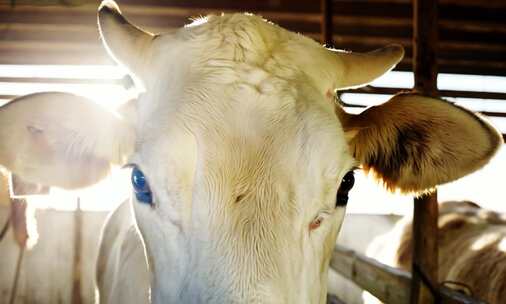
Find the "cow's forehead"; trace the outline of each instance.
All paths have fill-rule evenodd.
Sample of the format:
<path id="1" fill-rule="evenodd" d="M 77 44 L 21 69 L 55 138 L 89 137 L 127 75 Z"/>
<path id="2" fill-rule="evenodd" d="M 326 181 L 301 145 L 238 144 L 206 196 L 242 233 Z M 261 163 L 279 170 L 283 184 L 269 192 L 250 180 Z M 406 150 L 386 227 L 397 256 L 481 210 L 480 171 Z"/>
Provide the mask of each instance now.
<path id="1" fill-rule="evenodd" d="M 274 75 L 287 80 L 303 77 L 314 86 L 327 89 L 326 84 L 330 81 L 323 76 L 327 74 L 323 72 L 319 75 L 313 71 L 328 69 L 328 62 L 318 60 L 328 56 L 327 51 L 318 43 L 311 39 L 284 29 L 257 16 L 245 14 L 231 14 L 218 16 L 209 16 L 177 31 L 158 36 L 154 41 L 156 45 L 153 58 L 149 59 L 156 69 L 166 69 L 153 74 L 157 81 L 160 75 L 164 75 L 183 70 L 186 76 L 198 74 L 202 77 L 210 77 L 219 82 L 237 82 L 236 75 L 244 76 L 258 77 L 257 82 L 262 81 L 267 74 Z M 249 67 L 256 67 L 257 71 L 251 71 Z"/>
<path id="2" fill-rule="evenodd" d="M 311 169 L 317 175 L 336 176 L 353 165 L 341 126 L 332 111 L 332 107 L 316 100 L 317 96 L 305 95 L 295 90 L 292 93 L 280 96 L 276 94 L 259 94 L 254 85 L 242 84 L 240 88 L 222 86 L 213 91 L 207 90 L 203 100 L 189 93 L 180 99 L 184 101 L 175 107 L 168 105 L 151 112 L 150 116 L 138 126 L 139 137 L 137 149 L 143 151 L 144 161 L 149 161 L 152 167 L 163 170 L 160 174 L 188 171 L 216 169 L 225 168 L 238 171 L 242 170 L 241 174 L 247 174 L 250 169 L 258 167 L 283 171 Z M 206 163 L 204 167 L 194 168 L 198 161 Z"/>
<path id="3" fill-rule="evenodd" d="M 153 82 L 151 82 L 145 99 L 150 101 L 141 104 L 141 115 L 152 116 L 153 112 L 163 115 L 163 108 L 192 107 L 204 112 L 209 105 L 208 114 L 222 116 L 224 112 L 234 112 L 239 116 L 254 107 L 270 115 L 277 115 L 293 108 L 300 113 L 308 108 L 307 104 L 318 104 L 329 112 L 334 105 L 321 94 L 330 90 L 330 86 L 323 91 L 317 84 L 326 81 L 311 78 L 307 75 L 304 63 L 312 63 L 312 68 L 318 68 L 318 61 L 306 60 L 313 55 L 312 51 L 322 51 L 321 46 L 314 41 L 286 30 L 264 20 L 257 16 L 245 14 L 230 14 L 232 15 L 212 16 L 196 21 L 196 25 L 191 25 L 180 30 L 176 34 L 170 33 L 157 39 L 156 55 L 146 61 L 151 61 Z M 306 51 L 302 59 L 300 50 Z"/>
<path id="4" fill-rule="evenodd" d="M 223 162 L 236 160 L 242 164 L 258 162 L 259 157 L 269 165 L 292 161 L 293 168 L 298 158 L 307 158 L 306 165 L 320 173 L 328 169 L 339 175 L 338 168 L 351 167 L 351 161 L 339 121 L 333 112 L 333 101 L 314 86 L 306 77 L 302 67 L 282 61 L 279 52 L 286 51 L 285 42 L 295 40 L 301 48 L 307 41 L 299 41 L 299 36 L 267 22 L 256 16 L 236 14 L 210 17 L 207 21 L 183 29 L 174 36 L 162 37 L 158 42 L 161 46 L 157 59 L 161 62 L 154 73 L 159 76 L 140 101 L 139 148 L 144 150 L 147 158 L 156 160 L 168 153 L 177 153 L 173 150 L 179 146 L 198 151 L 196 157 L 205 158 L 226 152 Z M 183 133 L 192 137 L 191 143 L 184 138 Z M 228 166 L 224 163 L 215 162 L 216 166 Z"/>

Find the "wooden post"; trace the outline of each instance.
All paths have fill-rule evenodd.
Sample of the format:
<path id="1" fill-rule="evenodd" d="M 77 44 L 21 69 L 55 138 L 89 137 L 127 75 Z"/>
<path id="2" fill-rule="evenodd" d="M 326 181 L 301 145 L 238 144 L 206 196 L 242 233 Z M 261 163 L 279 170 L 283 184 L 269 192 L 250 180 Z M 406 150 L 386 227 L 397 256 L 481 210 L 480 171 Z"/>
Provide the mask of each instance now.
<path id="1" fill-rule="evenodd" d="M 332 39 L 333 31 L 333 9 L 332 0 L 321 0 L 321 10 L 322 14 L 321 29 L 322 36 L 321 38 L 321 42 L 328 46 L 333 46 L 333 37 Z"/>
<path id="2" fill-rule="evenodd" d="M 434 303 L 434 297 L 433 292 L 438 289 L 438 251 L 437 242 L 438 234 L 437 221 L 438 215 L 437 192 L 431 194 L 415 198 L 414 203 L 413 234 L 413 247 L 412 274 L 410 302 L 418 304 Z M 435 288 L 431 291 L 426 280 Z"/>
<path id="3" fill-rule="evenodd" d="M 434 303 L 434 292 L 438 287 L 438 249 L 437 245 L 438 235 L 438 229 L 437 225 L 438 215 L 437 192 L 415 198 L 414 203 L 413 236 L 413 253 L 412 270 L 413 278 L 411 284 L 410 302 L 415 304 L 422 303 Z M 413 68 L 415 80 L 415 90 L 425 95 L 432 96 L 437 96 L 437 55 L 438 33 L 437 0 L 413 0 Z M 432 285 L 435 289 L 431 291 L 428 285 Z"/>
<path id="4" fill-rule="evenodd" d="M 438 0 L 413 0 L 413 68 L 415 79 L 415 89 L 426 95 L 433 96 L 437 96 L 437 65 L 438 35 Z"/>
<path id="5" fill-rule="evenodd" d="M 82 248 L 82 235 L 83 217 L 83 213 L 81 207 L 80 197 L 77 197 L 76 202 L 76 209 L 74 215 L 74 247 L 73 270 L 73 279 L 71 299 L 71 304 L 82 304 L 82 299 L 81 280 L 82 272 L 81 268 L 82 266 L 81 256 Z"/>

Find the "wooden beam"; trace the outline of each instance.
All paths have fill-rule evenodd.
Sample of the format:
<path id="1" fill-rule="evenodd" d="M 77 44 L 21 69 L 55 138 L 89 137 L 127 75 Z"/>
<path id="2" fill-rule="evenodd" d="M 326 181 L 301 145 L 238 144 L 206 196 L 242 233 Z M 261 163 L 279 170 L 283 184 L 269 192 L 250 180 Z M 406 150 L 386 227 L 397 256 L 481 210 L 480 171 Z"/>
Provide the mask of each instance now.
<path id="1" fill-rule="evenodd" d="M 336 245 L 330 263 L 330 267 L 346 278 L 350 280 L 362 288 L 366 290 L 385 303 L 408 303 L 409 299 L 410 274 L 404 271 L 382 264 L 375 260 L 362 255 L 352 250 Z"/>
<path id="2" fill-rule="evenodd" d="M 321 42 L 329 46 L 333 45 L 333 0 L 321 0 L 321 9 L 322 13 L 321 14 L 322 18 L 321 23 Z"/>
<path id="3" fill-rule="evenodd" d="M 83 236 L 82 232 L 83 224 L 83 213 L 81 209 L 81 205 L 80 198 L 76 197 L 76 203 L 77 207 L 74 213 L 74 247 L 73 268 L 72 278 L 73 277 L 72 285 L 71 304 L 82 304 L 82 289 L 81 285 L 82 271 L 82 248 Z"/>
<path id="4" fill-rule="evenodd" d="M 438 33 L 437 0 L 414 0 L 413 16 L 413 70 L 415 74 L 415 89 L 420 91 L 424 94 L 432 96 L 437 96 L 437 62 L 436 57 L 438 45 Z"/>
<path id="5" fill-rule="evenodd" d="M 103 84 L 114 85 L 123 85 L 124 80 L 119 78 L 117 79 L 93 78 L 63 78 L 41 77 L 0 77 L 0 83 L 26 83 L 49 84 L 98 84 L 105 85 Z"/>
<path id="6" fill-rule="evenodd" d="M 367 291 L 385 303 L 392 304 L 404 304 L 409 302 L 409 291 L 410 283 L 412 278 L 411 273 L 380 263 L 374 259 L 365 256 L 359 253 L 336 244 L 330 263 L 330 267 L 341 275 Z M 466 304 L 486 304 L 484 302 L 474 299 L 466 295 L 449 289 L 445 287 L 439 287 L 441 304 L 453 304 L 457 303 Z"/>
<path id="7" fill-rule="evenodd" d="M 107 59 L 99 40 L 96 28 L 96 2 L 81 6 L 40 6 L 18 5 L 13 9 L 6 5 L 0 5 L 0 29 L 3 33 L 3 38 L 0 44 L 0 61 L 5 64 L 42 63 L 66 64 L 105 63 Z M 441 70 L 447 72 L 506 75 L 506 63 L 503 59 L 506 48 L 505 40 L 506 30 L 506 20 L 496 17 L 506 11 L 500 8 L 491 9 L 488 1 L 471 10 L 468 4 L 459 5 L 455 2 L 441 2 L 441 14 L 447 14 L 447 19 L 440 18 L 440 51 L 438 56 Z M 122 9 L 132 21 L 154 32 L 166 31 L 189 22 L 188 17 L 220 12 L 249 11 L 259 14 L 291 30 L 305 34 L 321 41 L 321 1 L 306 3 L 300 0 L 289 2 L 285 0 L 270 1 L 257 6 L 251 1 L 230 4 L 226 0 L 210 3 L 197 0 L 169 4 L 155 0 L 146 1 L 141 4 L 128 0 L 121 3 Z M 407 60 L 411 57 L 411 41 L 412 29 L 409 25 L 411 21 L 409 14 L 411 7 L 410 0 L 367 1 L 333 0 L 332 33 L 336 46 L 354 51 L 366 51 L 391 43 L 402 43 L 405 47 Z M 480 9 L 490 18 L 483 20 L 478 17 Z M 404 61 L 400 65 L 400 69 L 411 69 Z M 457 10 L 446 12 L 447 6 L 451 8 L 457 6 Z M 89 50 L 92 46 L 101 52 Z M 84 47 L 74 48 L 71 43 Z"/>
<path id="8" fill-rule="evenodd" d="M 478 99 L 490 99 L 495 100 L 498 102 L 503 102 L 503 100 L 506 100 L 506 93 L 498 92 L 486 92 L 472 91 L 450 90 L 439 90 L 439 96 L 446 97 L 460 97 Z M 393 88 L 385 87 L 367 86 L 361 88 L 345 90 L 341 93 L 357 93 L 380 94 L 393 95 L 401 91 L 406 91 L 406 88 Z"/>
<path id="9" fill-rule="evenodd" d="M 437 295 L 438 277 L 438 211 L 437 192 L 414 198 L 413 235 L 412 271 L 413 277 L 411 282 L 410 297 L 410 303 L 417 304 L 435 303 Z M 415 90 L 425 95 L 437 97 L 437 80 L 438 22 L 438 0 L 413 0 L 413 68 L 415 79 Z"/>
<path id="10" fill-rule="evenodd" d="M 413 253 L 412 270 L 413 278 L 411 282 L 411 290 L 410 303 L 417 304 L 435 303 L 436 297 L 435 292 L 438 287 L 438 249 L 437 245 L 438 235 L 437 221 L 438 217 L 438 211 L 437 192 L 414 198 L 413 237 Z"/>

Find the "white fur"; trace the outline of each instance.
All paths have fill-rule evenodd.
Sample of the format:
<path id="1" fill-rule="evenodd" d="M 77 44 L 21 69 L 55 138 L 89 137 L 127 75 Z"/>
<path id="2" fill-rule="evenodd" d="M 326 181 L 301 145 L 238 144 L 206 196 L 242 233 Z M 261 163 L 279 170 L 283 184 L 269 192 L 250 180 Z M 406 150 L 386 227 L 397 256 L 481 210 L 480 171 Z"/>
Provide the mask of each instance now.
<path id="1" fill-rule="evenodd" d="M 147 91 L 139 102 L 140 120 L 146 123 L 138 127 L 138 137 L 143 139 L 132 159 L 147 175 L 155 194 L 156 210 L 138 203 L 134 204 L 137 222 L 144 238 L 153 275 L 152 296 L 154 302 L 206 302 L 319 303 L 325 300 L 326 267 L 320 264 L 329 257 L 342 216 L 333 206 L 339 180 L 355 164 L 348 152 L 341 127 L 336 122 L 331 102 L 322 95 L 326 90 L 317 87 L 294 61 L 281 65 L 277 60 L 286 59 L 284 55 L 271 55 L 290 50 L 293 43 L 302 42 L 316 49 L 314 42 L 282 30 L 254 16 L 231 15 L 222 17 L 210 17 L 207 23 L 183 29 L 174 36 L 156 38 L 161 48 L 151 51 L 160 63 L 154 73 L 160 77 L 151 83 L 146 83 Z M 331 214 L 319 231 L 308 232 L 308 224 L 323 210 L 332 210 Z M 235 197 L 244 195 L 243 201 L 235 203 Z"/>

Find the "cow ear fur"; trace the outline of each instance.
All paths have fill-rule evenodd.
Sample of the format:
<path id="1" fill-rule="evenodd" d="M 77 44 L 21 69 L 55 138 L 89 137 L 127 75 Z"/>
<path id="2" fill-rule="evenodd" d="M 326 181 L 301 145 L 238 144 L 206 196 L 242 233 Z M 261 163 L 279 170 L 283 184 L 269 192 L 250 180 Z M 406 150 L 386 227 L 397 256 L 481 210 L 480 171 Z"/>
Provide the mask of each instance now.
<path id="1" fill-rule="evenodd" d="M 387 188 L 404 192 L 420 192 L 457 179 L 482 167 L 491 159 L 503 142 L 501 135 L 485 120 L 472 112 L 439 99 L 427 97 L 411 93 L 403 93 L 395 96 L 386 103 L 368 109 L 358 115 L 347 114 L 339 107 L 336 111 L 346 134 L 351 153 L 362 165 L 366 171 L 370 171 L 384 182 Z"/>
<path id="2" fill-rule="evenodd" d="M 86 186 L 96 183 L 109 172 L 111 164 L 122 165 L 133 149 L 134 141 L 134 132 L 132 126 L 115 113 L 109 112 L 86 98 L 67 93 L 47 92 L 23 96 L 12 101 L 0 108 L 0 165 L 22 177 L 25 181 L 51 186 L 57 186 L 65 188 L 77 188 Z"/>

